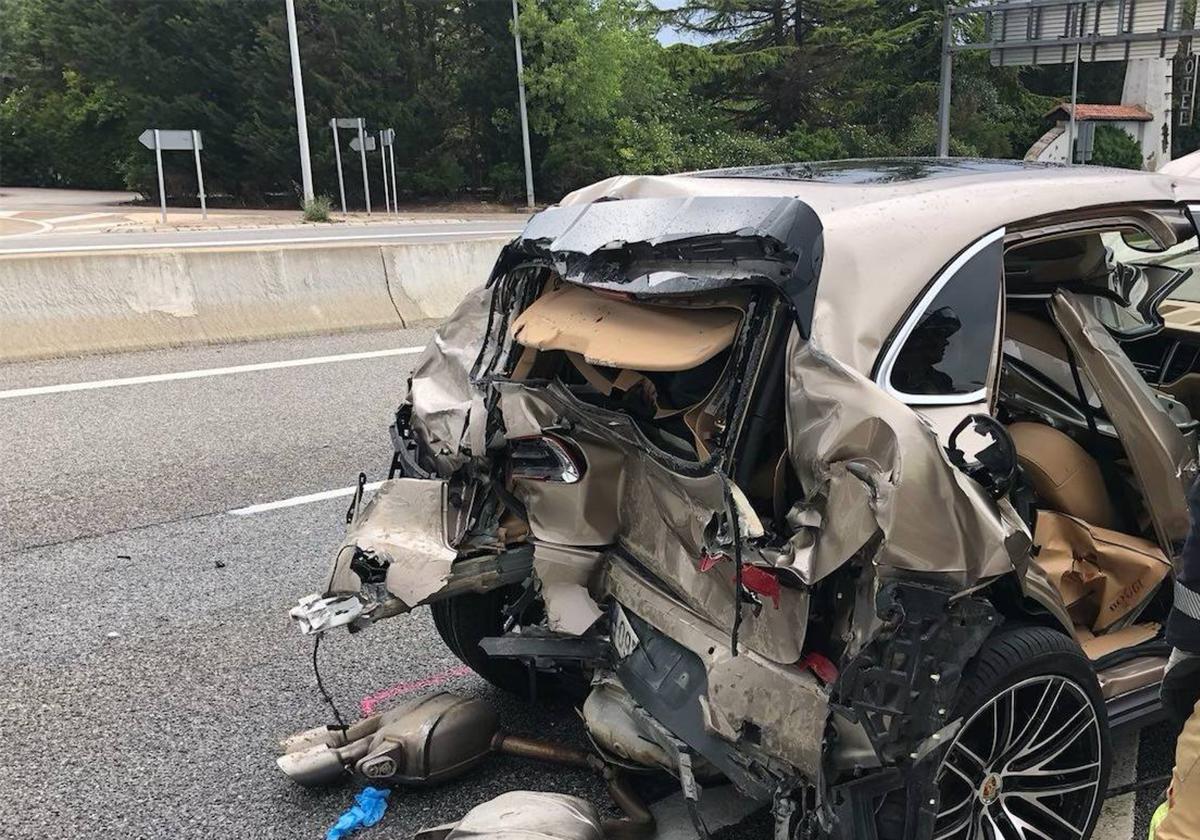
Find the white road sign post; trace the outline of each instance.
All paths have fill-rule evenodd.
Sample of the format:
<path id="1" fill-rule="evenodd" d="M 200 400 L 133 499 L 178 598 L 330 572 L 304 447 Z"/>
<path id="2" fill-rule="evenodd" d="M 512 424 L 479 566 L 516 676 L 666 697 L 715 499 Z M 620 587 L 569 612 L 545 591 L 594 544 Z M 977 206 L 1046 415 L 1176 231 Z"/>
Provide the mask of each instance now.
<path id="1" fill-rule="evenodd" d="M 340 145 L 338 131 L 338 119 L 330 119 L 330 125 L 332 133 L 335 152 L 335 158 L 339 189 L 339 193 L 342 212 L 346 214 L 347 210 L 341 157 L 340 156 Z"/>
<path id="2" fill-rule="evenodd" d="M 371 216 L 371 205 L 366 157 L 367 147 L 367 139 L 374 145 L 374 138 L 365 138 L 365 121 L 359 117 L 357 126 L 359 149 L 361 163 L 365 202 L 367 215 Z"/>
<path id="3" fill-rule="evenodd" d="M 202 213 L 202 219 L 207 219 L 206 195 L 205 190 L 200 155 L 200 139 L 198 130 L 192 130 L 193 142 L 193 148 L 197 177 L 199 197 Z"/>
<path id="4" fill-rule="evenodd" d="M 390 165 L 393 196 L 393 210 L 398 215 L 398 189 L 396 177 L 394 153 L 394 142 L 390 142 L 387 146 Z"/>
<path id="5" fill-rule="evenodd" d="M 391 213 L 388 179 L 386 143 L 385 132 L 381 130 L 378 134 L 379 140 L 378 146 L 380 154 L 381 170 L 383 186 L 383 193 L 385 201 L 385 213 Z"/>
<path id="6" fill-rule="evenodd" d="M 156 160 L 157 180 L 160 199 L 160 218 L 162 223 L 165 224 L 167 220 L 166 209 L 166 201 L 162 160 L 161 133 L 159 129 L 153 129 L 153 144 Z"/>
<path id="7" fill-rule="evenodd" d="M 198 181 L 198 188 L 203 218 L 207 218 L 206 200 L 200 154 L 202 147 L 201 133 L 196 130 L 168 130 L 155 128 L 144 130 L 139 136 L 139 142 L 145 147 L 155 152 L 160 203 L 160 217 L 162 222 L 166 224 L 166 200 L 162 159 L 162 151 L 193 151 Z"/>
<path id="8" fill-rule="evenodd" d="M 391 203 L 391 209 L 394 214 L 398 214 L 398 196 L 396 180 L 394 154 L 394 145 L 395 133 L 394 129 L 389 128 L 380 131 L 381 159 L 381 165 L 386 162 L 390 163 Z M 385 170 L 385 198 L 386 200 L 388 178 Z"/>

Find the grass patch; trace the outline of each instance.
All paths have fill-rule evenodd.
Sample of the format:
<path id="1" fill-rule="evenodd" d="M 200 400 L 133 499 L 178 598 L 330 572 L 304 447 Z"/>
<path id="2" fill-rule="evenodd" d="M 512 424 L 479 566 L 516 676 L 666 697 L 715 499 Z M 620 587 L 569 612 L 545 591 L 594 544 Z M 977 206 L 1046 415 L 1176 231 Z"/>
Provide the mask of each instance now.
<path id="1" fill-rule="evenodd" d="M 332 201 L 330 197 L 323 195 L 318 195 L 303 204 L 303 217 L 305 221 L 312 222 L 327 222 L 331 221 Z"/>

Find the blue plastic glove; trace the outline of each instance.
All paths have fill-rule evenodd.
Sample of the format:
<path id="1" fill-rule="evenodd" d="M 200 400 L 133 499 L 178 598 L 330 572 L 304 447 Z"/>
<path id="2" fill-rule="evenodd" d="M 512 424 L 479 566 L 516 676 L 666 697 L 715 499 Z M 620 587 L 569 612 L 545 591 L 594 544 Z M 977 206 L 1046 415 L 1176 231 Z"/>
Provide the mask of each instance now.
<path id="1" fill-rule="evenodd" d="M 372 826 L 379 822 L 386 810 L 388 797 L 392 790 L 366 787 L 356 797 L 355 804 L 339 817 L 338 821 L 327 831 L 326 840 L 341 840 L 360 828 Z"/>

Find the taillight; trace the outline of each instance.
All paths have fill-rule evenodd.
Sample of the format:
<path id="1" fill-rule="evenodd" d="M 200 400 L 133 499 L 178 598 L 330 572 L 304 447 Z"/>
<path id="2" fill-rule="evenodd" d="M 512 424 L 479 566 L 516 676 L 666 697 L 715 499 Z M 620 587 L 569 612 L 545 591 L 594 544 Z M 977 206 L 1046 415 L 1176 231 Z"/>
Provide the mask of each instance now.
<path id="1" fill-rule="evenodd" d="M 580 480 L 585 471 L 585 462 L 582 455 L 575 446 L 564 440 L 549 436 L 533 436 L 509 439 L 508 464 L 510 478 L 571 484 Z"/>

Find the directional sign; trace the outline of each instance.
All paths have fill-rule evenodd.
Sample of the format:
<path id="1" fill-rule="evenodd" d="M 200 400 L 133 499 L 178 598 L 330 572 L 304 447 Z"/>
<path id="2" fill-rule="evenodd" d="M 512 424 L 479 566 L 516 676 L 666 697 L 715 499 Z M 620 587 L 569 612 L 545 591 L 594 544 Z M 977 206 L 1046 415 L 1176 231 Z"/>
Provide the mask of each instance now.
<path id="1" fill-rule="evenodd" d="M 168 130 L 151 128 L 143 131 L 139 138 L 141 144 L 155 152 L 159 196 L 160 200 L 160 219 L 165 224 L 167 220 L 165 191 L 162 158 L 162 151 L 169 150 L 192 151 L 195 161 L 202 218 L 207 219 L 207 208 L 200 152 L 203 147 L 200 130 Z"/>
<path id="2" fill-rule="evenodd" d="M 356 129 L 361 121 L 361 118 L 336 118 L 335 123 L 338 128 Z"/>
<path id="3" fill-rule="evenodd" d="M 190 150 L 203 148 L 199 133 L 188 130 L 167 130 L 159 129 L 158 133 L 159 137 L 159 149 L 164 150 Z M 155 129 L 147 129 L 141 133 L 138 138 L 142 145 L 151 150 L 155 149 Z M 193 142 L 195 136 L 197 145 Z"/>
<path id="4" fill-rule="evenodd" d="M 371 152 L 375 151 L 377 146 L 375 138 L 372 136 L 366 136 L 366 151 Z M 361 145 L 358 137 L 354 137 L 350 142 L 350 146 L 353 151 L 357 152 L 361 151 L 362 145 Z"/>

